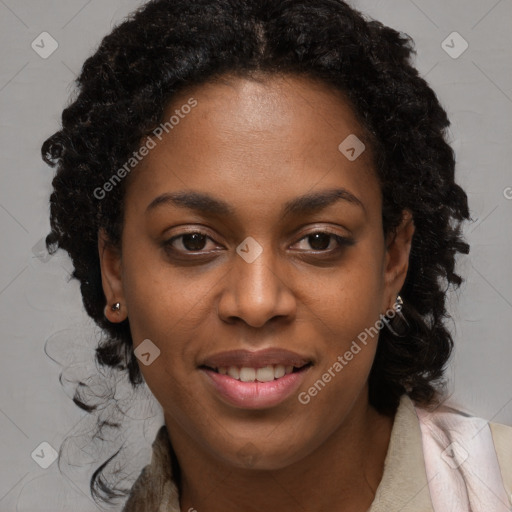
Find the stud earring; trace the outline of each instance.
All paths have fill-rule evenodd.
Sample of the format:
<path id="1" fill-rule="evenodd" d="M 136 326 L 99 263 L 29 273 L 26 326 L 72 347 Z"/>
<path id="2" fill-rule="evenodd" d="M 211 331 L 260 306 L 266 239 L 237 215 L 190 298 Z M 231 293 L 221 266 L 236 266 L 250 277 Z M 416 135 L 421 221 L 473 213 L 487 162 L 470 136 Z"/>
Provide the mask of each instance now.
<path id="1" fill-rule="evenodd" d="M 113 312 L 119 312 L 121 308 L 121 303 L 119 302 L 115 302 L 114 304 L 110 306 L 107 304 L 104 309 L 104 318 L 111 322 L 118 323 L 110 320 L 108 314 L 109 316 L 109 310 Z"/>

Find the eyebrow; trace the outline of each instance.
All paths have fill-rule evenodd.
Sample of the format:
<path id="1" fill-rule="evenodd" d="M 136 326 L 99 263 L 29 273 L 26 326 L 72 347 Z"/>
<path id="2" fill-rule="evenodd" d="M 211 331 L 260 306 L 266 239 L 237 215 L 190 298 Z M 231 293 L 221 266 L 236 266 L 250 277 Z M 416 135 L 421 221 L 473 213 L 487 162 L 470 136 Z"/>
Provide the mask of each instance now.
<path id="1" fill-rule="evenodd" d="M 146 209 L 146 214 L 163 205 L 172 205 L 176 207 L 193 210 L 199 213 L 207 215 L 228 216 L 236 216 L 236 210 L 226 202 L 205 193 L 193 191 L 183 191 L 174 193 L 165 193 L 157 197 L 150 203 Z M 337 202 L 342 200 L 354 205 L 359 206 L 366 214 L 366 209 L 360 199 L 344 188 L 335 188 L 306 194 L 293 199 L 285 203 L 282 210 L 283 217 L 293 214 L 297 214 L 314 213 L 323 210 Z"/>

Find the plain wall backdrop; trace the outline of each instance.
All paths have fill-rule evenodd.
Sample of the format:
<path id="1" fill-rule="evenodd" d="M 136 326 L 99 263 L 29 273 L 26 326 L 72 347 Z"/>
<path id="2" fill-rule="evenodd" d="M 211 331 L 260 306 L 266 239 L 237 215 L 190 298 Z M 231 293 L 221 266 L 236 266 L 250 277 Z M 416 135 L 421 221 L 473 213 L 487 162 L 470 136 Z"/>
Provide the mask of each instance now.
<path id="1" fill-rule="evenodd" d="M 71 401 L 73 386 L 59 384 L 59 373 L 74 364 L 74 375 L 90 368 L 98 332 L 83 310 L 77 281 L 67 281 L 72 263 L 63 251 L 49 258 L 41 244 L 49 229 L 48 202 L 54 170 L 45 165 L 40 156 L 41 143 L 59 128 L 62 109 L 69 103 L 75 78 L 85 59 L 95 51 L 103 36 L 143 1 L 131 0 L 0 0 L 0 141 L 1 147 L 0 198 L 0 319 L 2 356 L 0 362 L 0 512 L 70 511 L 85 512 L 99 510 L 88 495 L 88 482 L 91 472 L 114 452 L 103 447 L 96 464 L 87 450 L 78 448 L 79 455 L 91 462 L 84 470 L 63 468 L 63 475 L 55 462 L 44 468 L 69 434 L 87 426 L 88 415 Z M 414 37 L 417 51 L 416 66 L 437 93 L 452 122 L 450 138 L 457 155 L 457 178 L 468 194 L 473 221 L 465 225 L 465 235 L 472 248 L 469 256 L 461 258 L 458 269 L 466 280 L 458 292 L 451 295 L 452 329 L 456 348 L 448 373 L 454 402 L 472 414 L 512 426 L 512 267 L 511 263 L 512 243 L 512 139 L 511 0 L 353 0 L 351 4 L 366 14 Z M 131 437 L 138 442 L 137 472 L 150 460 L 152 440 L 163 420 L 157 403 L 133 416 L 138 429 Z M 46 345 L 52 359 L 43 351 Z"/>

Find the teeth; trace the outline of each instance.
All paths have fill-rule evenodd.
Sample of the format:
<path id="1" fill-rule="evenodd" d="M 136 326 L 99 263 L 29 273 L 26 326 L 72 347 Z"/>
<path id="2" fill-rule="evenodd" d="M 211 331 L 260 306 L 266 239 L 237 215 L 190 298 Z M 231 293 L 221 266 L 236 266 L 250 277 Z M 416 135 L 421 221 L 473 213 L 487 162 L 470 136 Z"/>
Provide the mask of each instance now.
<path id="1" fill-rule="evenodd" d="M 227 374 L 231 377 L 238 380 L 240 376 L 240 372 L 238 368 L 233 366 L 228 368 Z"/>
<path id="2" fill-rule="evenodd" d="M 233 378 L 245 382 L 269 382 L 275 379 L 278 379 L 293 372 L 294 367 L 291 365 L 286 366 L 282 365 L 269 365 L 262 368 L 258 368 L 258 369 L 246 367 L 239 368 L 234 366 L 228 367 L 219 367 L 217 370 L 219 374 L 228 375 Z"/>
<path id="3" fill-rule="evenodd" d="M 285 371 L 285 367 L 282 365 L 276 365 L 274 368 L 274 374 L 275 378 L 280 378 L 284 376 L 286 372 Z"/>
<path id="4" fill-rule="evenodd" d="M 254 382 L 256 375 L 256 370 L 253 368 L 242 367 L 240 370 L 239 379 L 243 382 Z"/>
<path id="5" fill-rule="evenodd" d="M 268 366 L 261 368 L 257 369 L 255 377 L 257 381 L 264 382 L 268 382 L 274 380 L 275 376 L 275 374 L 273 366 Z"/>

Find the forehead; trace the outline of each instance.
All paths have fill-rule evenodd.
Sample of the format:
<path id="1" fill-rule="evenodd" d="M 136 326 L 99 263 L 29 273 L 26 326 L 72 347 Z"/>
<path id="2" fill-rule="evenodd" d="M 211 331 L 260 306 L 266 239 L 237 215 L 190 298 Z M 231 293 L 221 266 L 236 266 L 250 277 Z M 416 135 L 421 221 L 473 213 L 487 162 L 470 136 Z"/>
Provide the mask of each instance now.
<path id="1" fill-rule="evenodd" d="M 165 109 L 164 121 L 172 119 L 172 128 L 169 124 L 159 137 L 152 137 L 156 145 L 131 174 L 127 195 L 145 207 L 159 194 L 179 190 L 210 191 L 232 203 L 259 205 L 263 208 L 271 202 L 283 203 L 316 187 L 324 189 L 342 186 L 357 195 L 379 194 L 369 143 L 365 131 L 342 93 L 318 81 L 291 75 L 272 76 L 255 79 L 225 75 L 212 82 L 188 88 L 175 96 Z M 339 148 L 346 139 L 353 146 L 359 144 L 366 149 L 353 161 Z"/>

